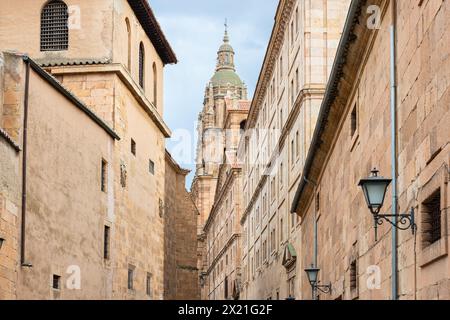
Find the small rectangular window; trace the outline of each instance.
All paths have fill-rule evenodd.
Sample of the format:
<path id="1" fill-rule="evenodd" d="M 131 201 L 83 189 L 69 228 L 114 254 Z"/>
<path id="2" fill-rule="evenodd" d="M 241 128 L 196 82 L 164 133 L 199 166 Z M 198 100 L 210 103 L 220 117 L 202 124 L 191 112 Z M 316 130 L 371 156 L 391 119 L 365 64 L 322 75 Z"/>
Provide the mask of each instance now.
<path id="1" fill-rule="evenodd" d="M 128 269 L 128 289 L 130 290 L 134 290 L 134 279 L 135 267 L 130 265 Z"/>
<path id="2" fill-rule="evenodd" d="M 105 226 L 104 231 L 104 258 L 105 260 L 109 260 L 110 258 L 110 228 L 109 226 Z"/>
<path id="3" fill-rule="evenodd" d="M 352 138 L 355 134 L 357 130 L 357 109 L 356 105 L 355 105 L 351 113 L 351 136 Z"/>
<path id="4" fill-rule="evenodd" d="M 283 167 L 283 163 L 281 163 L 280 166 L 280 178 L 279 176 L 280 189 L 284 188 L 283 187 L 283 171 L 284 173 Z"/>
<path id="5" fill-rule="evenodd" d="M 153 176 L 155 172 L 155 163 L 151 160 L 149 160 L 149 171 Z"/>
<path id="6" fill-rule="evenodd" d="M 441 239 L 441 194 L 440 189 L 437 189 L 428 199 L 424 201 L 422 205 L 423 215 L 423 224 L 424 237 L 423 235 L 424 243 L 424 247 L 430 246 Z"/>
<path id="7" fill-rule="evenodd" d="M 292 47 L 294 40 L 294 22 L 291 22 L 290 29 L 291 45 Z"/>
<path id="8" fill-rule="evenodd" d="M 280 219 L 280 244 L 283 243 L 284 237 L 284 228 L 283 219 Z"/>
<path id="9" fill-rule="evenodd" d="M 291 143 L 291 165 L 293 166 L 295 163 L 295 153 L 294 144 L 294 140 L 292 140 Z"/>
<path id="10" fill-rule="evenodd" d="M 358 287 L 358 273 L 357 260 L 353 260 L 350 266 L 350 289 L 353 291 L 357 289 Z"/>
<path id="11" fill-rule="evenodd" d="M 106 192 L 107 190 L 107 162 L 103 159 L 102 158 L 101 169 L 101 190 L 102 192 Z"/>
<path id="12" fill-rule="evenodd" d="M 131 152 L 135 157 L 136 155 L 136 143 L 132 138 L 131 140 Z"/>
<path id="13" fill-rule="evenodd" d="M 295 101 L 295 95 L 294 80 L 291 80 L 291 104 L 294 105 Z"/>
<path id="14" fill-rule="evenodd" d="M 319 191 L 316 195 L 315 201 L 315 205 L 316 211 L 317 213 L 320 209 L 320 195 Z"/>
<path id="15" fill-rule="evenodd" d="M 152 275 L 149 273 L 147 273 L 146 282 L 146 292 L 147 296 L 151 297 L 152 296 L 152 292 L 151 288 L 152 289 L 151 285 Z"/>
<path id="16" fill-rule="evenodd" d="M 52 284 L 52 288 L 56 290 L 60 290 L 61 288 L 61 276 L 57 275 L 54 274 L 53 277 Z"/>

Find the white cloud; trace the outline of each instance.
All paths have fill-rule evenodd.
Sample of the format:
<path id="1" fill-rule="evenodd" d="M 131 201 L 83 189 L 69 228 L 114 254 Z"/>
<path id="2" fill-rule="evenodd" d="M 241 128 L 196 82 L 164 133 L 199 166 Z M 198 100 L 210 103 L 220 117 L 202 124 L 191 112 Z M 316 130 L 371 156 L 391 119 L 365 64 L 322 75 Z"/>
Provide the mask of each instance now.
<path id="1" fill-rule="evenodd" d="M 274 0 L 267 1 L 253 0 L 240 1 L 234 0 L 217 0 L 213 1 L 203 0 L 192 0 L 188 1 L 176 0 L 154 0 L 150 3 L 161 25 L 179 60 L 177 65 L 167 66 L 165 72 L 165 107 L 164 118 L 172 130 L 188 130 L 193 136 L 198 115 L 202 108 L 205 87 L 214 73 L 217 51 L 222 42 L 224 29 L 224 19 L 228 18 L 230 41 L 236 53 L 236 62 L 237 72 L 249 87 L 249 96 L 250 100 L 258 77 L 273 23 L 273 19 L 278 1 Z M 181 165 L 190 169 L 194 169 L 195 146 L 194 145 L 190 163 L 186 163 L 180 159 Z M 168 140 L 167 146 L 169 150 L 175 144 Z"/>

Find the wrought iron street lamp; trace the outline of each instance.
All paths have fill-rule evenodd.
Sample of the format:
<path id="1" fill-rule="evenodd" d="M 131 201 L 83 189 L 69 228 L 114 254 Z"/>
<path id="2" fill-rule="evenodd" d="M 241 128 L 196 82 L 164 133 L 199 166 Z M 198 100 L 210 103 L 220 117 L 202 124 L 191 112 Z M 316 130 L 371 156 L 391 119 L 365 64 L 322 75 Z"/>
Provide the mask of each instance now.
<path id="1" fill-rule="evenodd" d="M 382 225 L 386 221 L 399 230 L 407 230 L 411 228 L 413 235 L 416 231 L 414 208 L 411 208 L 411 213 L 394 215 L 390 214 L 380 214 L 381 209 L 383 206 L 387 189 L 392 180 L 377 176 L 379 172 L 376 168 L 371 171 L 372 174 L 369 178 L 363 179 L 359 182 L 359 186 L 363 189 L 364 195 L 369 209 L 374 217 L 375 229 L 375 241 L 378 240 L 377 234 L 378 226 Z"/>
<path id="2" fill-rule="evenodd" d="M 306 273 L 310 284 L 312 289 L 312 299 L 315 300 L 315 293 L 316 289 L 326 294 L 331 293 L 331 282 L 327 285 L 320 285 L 320 281 L 318 281 L 318 274 L 320 270 L 320 269 L 311 264 L 311 267 L 304 270 Z"/>

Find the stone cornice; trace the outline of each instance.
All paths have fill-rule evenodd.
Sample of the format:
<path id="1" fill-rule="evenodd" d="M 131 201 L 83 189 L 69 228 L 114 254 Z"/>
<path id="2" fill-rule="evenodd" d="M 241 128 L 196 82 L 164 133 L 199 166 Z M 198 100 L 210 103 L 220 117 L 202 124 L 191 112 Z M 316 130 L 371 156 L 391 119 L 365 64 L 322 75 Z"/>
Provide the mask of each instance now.
<path id="1" fill-rule="evenodd" d="M 248 205 L 244 212 L 240 222 L 242 226 L 244 224 L 246 220 L 249 213 L 253 207 L 254 204 L 261 191 L 267 180 L 268 175 L 263 175 L 259 182 L 257 187 L 253 195 L 250 200 Z"/>
<path id="2" fill-rule="evenodd" d="M 229 109 L 227 112 L 227 114 L 226 118 L 224 122 L 224 128 L 227 129 L 231 126 L 231 119 L 233 114 L 241 114 L 246 115 L 248 114 L 248 110 L 233 109 Z"/>
<path id="3" fill-rule="evenodd" d="M 240 168 L 235 168 L 231 167 L 230 171 L 229 175 L 228 175 L 223 187 L 220 191 L 218 195 L 218 201 L 214 203 L 209 216 L 206 222 L 203 231 L 207 232 L 212 221 L 215 217 L 217 212 L 218 207 L 223 203 L 223 196 L 229 189 L 236 176 L 240 173 L 242 169 Z"/>
<path id="4" fill-rule="evenodd" d="M 143 109 L 151 118 L 166 138 L 170 138 L 171 134 L 170 130 L 157 110 L 153 103 L 149 101 L 140 87 L 133 79 L 129 73 L 122 64 L 117 63 L 113 64 L 98 65 L 82 66 L 61 66 L 46 68 L 52 75 L 56 76 L 60 75 L 77 74 L 102 73 L 114 73 L 118 75 L 121 80 L 130 91 L 134 97 Z"/>
<path id="5" fill-rule="evenodd" d="M 316 97 L 322 99 L 325 92 L 325 85 L 321 85 L 311 85 L 302 89 L 297 96 L 297 98 L 294 104 L 293 110 L 289 114 L 288 118 L 282 130 L 280 138 L 278 143 L 279 147 L 278 146 L 279 150 L 283 148 L 285 141 L 297 118 L 302 106 L 304 102 L 307 98 Z"/>
<path id="6" fill-rule="evenodd" d="M 276 160 L 279 155 L 277 151 L 282 149 L 284 145 L 286 139 L 295 122 L 296 119 L 306 98 L 310 97 L 314 97 L 322 98 L 326 88 L 322 85 L 318 85 L 316 86 L 312 86 L 302 89 L 297 96 L 293 110 L 291 111 L 283 129 L 279 139 L 277 143 L 277 147 L 271 155 L 270 160 L 268 167 L 272 167 Z M 267 175 L 263 175 L 259 182 L 255 191 L 245 211 L 241 219 L 241 225 L 244 223 L 255 202 L 259 195 L 267 180 Z"/>
<path id="7" fill-rule="evenodd" d="M 252 128 L 255 124 L 260 108 L 275 68 L 276 60 L 281 50 L 284 41 L 284 37 L 290 16 L 291 16 L 295 1 L 293 0 L 281 0 L 276 13 L 274 26 L 261 70 L 250 109 L 247 124 L 247 128 Z"/>
<path id="8" fill-rule="evenodd" d="M 216 265 L 218 261 L 222 257 L 225 252 L 231 245 L 235 240 L 240 238 L 242 234 L 238 234 L 236 233 L 229 239 L 223 248 L 219 252 L 210 265 L 206 272 L 208 276 L 212 270 Z"/>

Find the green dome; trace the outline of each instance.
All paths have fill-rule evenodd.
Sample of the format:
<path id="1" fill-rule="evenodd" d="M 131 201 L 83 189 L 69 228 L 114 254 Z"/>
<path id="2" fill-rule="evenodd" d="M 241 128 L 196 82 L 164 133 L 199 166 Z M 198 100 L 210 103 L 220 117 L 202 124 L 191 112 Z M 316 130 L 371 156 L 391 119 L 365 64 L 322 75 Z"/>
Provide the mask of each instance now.
<path id="1" fill-rule="evenodd" d="M 219 86 L 217 85 L 226 86 L 227 84 L 231 84 L 233 86 L 242 86 L 243 84 L 240 78 L 233 70 L 229 69 L 222 69 L 217 71 L 214 75 L 211 80 L 213 86 Z"/>

